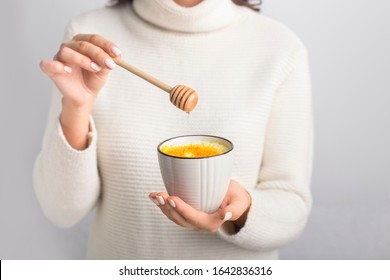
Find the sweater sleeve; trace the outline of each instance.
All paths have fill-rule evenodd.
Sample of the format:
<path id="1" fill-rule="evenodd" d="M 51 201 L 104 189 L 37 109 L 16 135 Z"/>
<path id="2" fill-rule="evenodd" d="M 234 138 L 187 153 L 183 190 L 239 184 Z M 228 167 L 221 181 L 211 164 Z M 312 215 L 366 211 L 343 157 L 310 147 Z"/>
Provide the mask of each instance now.
<path id="1" fill-rule="evenodd" d="M 79 151 L 72 148 L 67 141 L 63 133 L 59 120 L 61 109 L 62 96 L 58 90 L 54 88 L 51 99 L 48 119 L 42 146 L 39 154 L 36 159 L 33 170 L 33 184 L 35 193 L 39 203 L 46 217 L 57 226 L 66 228 L 74 225 L 83 219 L 91 210 L 95 205 L 100 194 L 100 181 L 97 164 L 97 134 L 92 115 L 90 118 L 90 131 L 88 135 L 88 146 L 84 151 Z M 70 28 L 68 26 L 67 37 L 71 36 Z"/>
<path id="2" fill-rule="evenodd" d="M 229 224 L 225 223 L 218 232 L 222 239 L 248 249 L 265 251 L 274 250 L 288 244 L 297 239 L 305 226 L 311 209 L 312 200 L 309 186 L 312 166 L 313 132 L 313 121 L 311 91 L 307 55 L 306 49 L 303 47 L 294 55 L 290 66 L 283 81 L 276 92 L 266 131 L 263 158 L 259 173 L 257 186 L 248 190 L 252 198 L 252 203 L 244 227 L 234 234 L 229 233 Z"/>

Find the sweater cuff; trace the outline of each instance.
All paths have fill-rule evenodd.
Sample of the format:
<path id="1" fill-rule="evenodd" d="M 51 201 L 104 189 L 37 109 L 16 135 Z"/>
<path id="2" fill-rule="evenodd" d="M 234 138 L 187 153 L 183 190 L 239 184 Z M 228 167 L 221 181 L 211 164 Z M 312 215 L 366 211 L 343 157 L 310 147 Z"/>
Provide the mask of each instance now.
<path id="1" fill-rule="evenodd" d="M 89 144 L 87 148 L 81 151 L 73 148 L 67 141 L 63 133 L 59 118 L 55 119 L 49 136 L 45 141 L 44 146 L 36 162 L 34 169 L 34 184 L 35 192 L 44 212 L 48 219 L 58 226 L 67 228 L 72 226 L 79 222 L 94 206 L 100 194 L 100 179 L 98 174 L 96 149 L 97 143 L 97 134 L 94 122 L 91 116 L 90 121 Z"/>
<path id="2" fill-rule="evenodd" d="M 307 217 L 307 209 L 300 198 L 292 199 L 291 194 L 278 190 L 248 190 L 252 198 L 252 204 L 247 217 L 244 227 L 235 233 L 232 223 L 225 223 L 218 231 L 218 235 L 224 240 L 244 248 L 251 250 L 260 250 L 265 251 L 277 249 L 290 243 L 297 238 L 306 223 Z M 281 214 L 284 213 L 293 212 L 300 211 L 298 215 Z"/>
<path id="3" fill-rule="evenodd" d="M 61 142 L 63 146 L 67 151 L 68 153 L 79 154 L 84 154 L 89 152 L 95 148 L 96 146 L 97 138 L 97 134 L 95 125 L 92 115 L 88 118 L 90 119 L 89 126 L 89 131 L 87 135 L 86 134 L 87 140 L 87 146 L 88 147 L 83 150 L 79 150 L 75 149 L 70 145 L 65 136 L 60 122 L 60 118 L 58 116 L 56 123 L 56 134 L 60 139 Z"/>

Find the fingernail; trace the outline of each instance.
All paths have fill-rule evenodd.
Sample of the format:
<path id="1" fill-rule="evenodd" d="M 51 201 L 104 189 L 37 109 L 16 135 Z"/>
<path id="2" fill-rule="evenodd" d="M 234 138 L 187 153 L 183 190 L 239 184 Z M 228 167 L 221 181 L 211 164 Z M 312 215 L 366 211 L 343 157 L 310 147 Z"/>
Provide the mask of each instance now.
<path id="1" fill-rule="evenodd" d="M 72 74 L 72 68 L 68 66 L 64 66 L 64 70 L 65 72 L 70 74 L 71 72 Z"/>
<path id="2" fill-rule="evenodd" d="M 116 64 L 115 63 L 112 59 L 108 58 L 105 60 L 105 64 L 108 68 L 112 69 L 115 68 Z"/>
<path id="3" fill-rule="evenodd" d="M 158 201 L 156 199 L 150 198 L 158 207 L 160 205 Z"/>
<path id="4" fill-rule="evenodd" d="M 96 71 L 100 71 L 102 69 L 99 65 L 94 62 L 91 62 L 91 68 Z"/>
<path id="5" fill-rule="evenodd" d="M 158 201 L 161 205 L 165 205 L 165 202 L 162 196 L 156 196 L 156 197 Z"/>
<path id="6" fill-rule="evenodd" d="M 168 199 L 168 201 L 171 206 L 171 207 L 176 208 L 176 204 L 175 203 L 172 199 Z"/>
<path id="7" fill-rule="evenodd" d="M 225 214 L 224 221 L 227 221 L 231 219 L 232 217 L 232 212 L 226 212 Z"/>
<path id="8" fill-rule="evenodd" d="M 117 56 L 121 55 L 122 53 L 122 52 L 118 47 L 114 46 L 115 47 L 112 47 L 111 51 L 113 51 L 111 52 Z"/>

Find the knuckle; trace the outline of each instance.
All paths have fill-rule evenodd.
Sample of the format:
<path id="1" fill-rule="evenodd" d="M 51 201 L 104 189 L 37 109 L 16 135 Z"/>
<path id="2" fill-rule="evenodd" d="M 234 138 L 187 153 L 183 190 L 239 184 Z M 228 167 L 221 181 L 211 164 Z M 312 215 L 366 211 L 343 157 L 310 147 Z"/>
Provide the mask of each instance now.
<path id="1" fill-rule="evenodd" d="M 104 41 L 103 42 L 103 47 L 108 50 L 112 48 L 114 45 L 111 41 L 106 40 Z"/>
<path id="2" fill-rule="evenodd" d="M 90 38 L 92 44 L 102 47 L 103 49 L 107 50 L 113 45 L 110 41 L 99 35 L 95 34 L 91 36 L 91 40 Z"/>
<path id="3" fill-rule="evenodd" d="M 96 34 L 92 34 L 90 38 L 90 42 L 94 44 L 98 43 L 101 39 L 101 36 L 100 36 Z"/>
<path id="4" fill-rule="evenodd" d="M 79 45 L 80 51 L 84 52 L 88 50 L 89 46 L 89 43 L 85 41 L 81 41 L 80 43 L 79 41 Z"/>
<path id="5" fill-rule="evenodd" d="M 62 42 L 59 48 L 61 50 L 67 47 L 67 43 L 66 42 Z"/>
<path id="6" fill-rule="evenodd" d="M 90 64 L 90 60 L 88 58 L 82 57 L 84 58 L 80 58 L 79 63 L 82 65 L 89 66 Z"/>
<path id="7" fill-rule="evenodd" d="M 65 46 L 61 48 L 60 49 L 56 55 L 55 54 L 55 58 L 57 58 L 61 60 L 63 58 L 67 51 L 67 47 Z"/>
<path id="8" fill-rule="evenodd" d="M 67 52 L 67 48 L 68 49 L 65 45 L 63 47 L 62 45 L 56 54 L 55 53 L 54 59 L 57 59 L 55 60 L 63 58 L 64 56 Z"/>
<path id="9" fill-rule="evenodd" d="M 161 192 L 159 192 L 158 194 L 157 192 L 157 196 L 162 196 L 160 197 L 166 198 L 166 197 L 165 193 Z"/>
<path id="10" fill-rule="evenodd" d="M 98 51 L 96 54 L 96 59 L 97 61 L 101 61 L 102 62 L 102 66 L 103 65 L 106 58 L 107 58 L 107 54 L 103 51 Z"/>

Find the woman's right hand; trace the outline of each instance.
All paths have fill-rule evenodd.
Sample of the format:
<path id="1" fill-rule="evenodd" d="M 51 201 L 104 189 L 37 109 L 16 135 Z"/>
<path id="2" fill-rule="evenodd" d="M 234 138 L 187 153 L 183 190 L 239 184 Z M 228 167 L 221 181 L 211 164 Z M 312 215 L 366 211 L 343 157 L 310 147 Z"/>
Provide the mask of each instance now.
<path id="1" fill-rule="evenodd" d="M 119 56 L 121 52 L 118 47 L 108 40 L 98 35 L 86 34 L 78 34 L 69 41 L 63 43 L 53 60 L 42 60 L 40 66 L 43 72 L 49 76 L 56 85 L 63 96 L 62 105 L 62 110 L 60 120 L 64 133 L 70 145 L 75 148 L 80 150 L 86 148 L 87 144 L 87 136 L 89 129 L 89 117 L 97 95 L 105 83 L 109 73 L 116 65 L 112 58 Z"/>
<path id="2" fill-rule="evenodd" d="M 51 78 L 56 85 L 63 96 L 64 102 L 76 108 L 91 110 L 94 101 L 98 93 L 104 84 L 108 76 L 110 70 L 116 66 L 112 58 L 121 54 L 120 50 L 110 41 L 98 35 L 86 34 L 78 34 L 71 40 L 63 43 L 53 60 L 42 60 L 40 65 L 42 70 Z"/>

